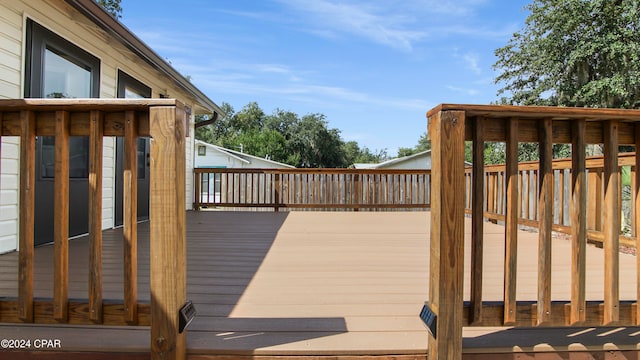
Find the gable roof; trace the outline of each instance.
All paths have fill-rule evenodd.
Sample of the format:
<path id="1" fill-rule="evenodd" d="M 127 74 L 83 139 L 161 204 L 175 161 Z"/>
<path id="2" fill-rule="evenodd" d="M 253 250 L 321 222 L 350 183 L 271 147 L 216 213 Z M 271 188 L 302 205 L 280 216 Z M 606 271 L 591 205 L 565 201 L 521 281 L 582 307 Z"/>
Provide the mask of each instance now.
<path id="1" fill-rule="evenodd" d="M 198 102 L 201 107 L 213 113 L 217 113 L 222 117 L 224 114 L 220 107 L 195 86 L 152 49 L 141 40 L 132 32 L 103 8 L 94 0 L 64 0 L 69 4 L 93 22 L 99 27 L 115 38 L 131 51 L 149 64 L 174 81 L 175 84 L 194 97 Z"/>
<path id="2" fill-rule="evenodd" d="M 247 164 L 251 164 L 253 160 L 257 160 L 265 162 L 283 167 L 290 168 L 295 168 L 295 166 L 279 162 L 264 158 L 233 150 L 212 144 L 199 140 L 195 140 L 196 146 L 203 145 L 210 149 L 224 154 Z"/>
<path id="3" fill-rule="evenodd" d="M 391 159 L 377 164 L 373 163 L 364 163 L 354 164 L 354 168 L 367 169 L 372 169 L 385 168 L 395 164 L 406 162 L 416 158 L 425 156 L 429 156 L 432 150 L 427 150 L 425 151 L 419 152 L 408 156 L 396 158 Z"/>

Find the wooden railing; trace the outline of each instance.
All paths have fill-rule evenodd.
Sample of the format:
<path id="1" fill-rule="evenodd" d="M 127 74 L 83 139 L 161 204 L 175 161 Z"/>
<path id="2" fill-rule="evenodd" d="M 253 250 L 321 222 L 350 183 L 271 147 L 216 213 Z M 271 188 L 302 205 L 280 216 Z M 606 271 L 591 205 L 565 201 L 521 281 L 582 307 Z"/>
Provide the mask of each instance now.
<path id="1" fill-rule="evenodd" d="M 601 245 L 604 238 L 603 232 L 604 156 L 594 156 L 586 159 L 587 216 L 586 220 L 587 232 L 587 240 Z M 571 158 L 553 160 L 552 164 L 553 176 L 553 220 L 552 227 L 553 231 L 567 234 L 571 234 L 570 218 L 572 162 Z M 517 215 L 519 224 L 535 228 L 539 227 L 540 222 L 536 200 L 539 196 L 538 180 L 540 171 L 539 162 L 535 161 L 518 163 L 518 183 L 519 187 Z M 631 186 L 623 187 L 620 180 L 619 185 L 619 212 L 622 216 L 621 223 L 620 245 L 631 247 L 636 247 L 637 227 L 632 199 L 636 197 L 634 184 L 635 172 L 635 153 L 623 153 L 618 155 L 618 170 L 621 174 L 624 167 L 631 178 Z M 506 213 L 506 164 L 499 165 L 485 165 L 484 170 L 484 217 L 490 220 L 504 222 Z M 467 181 L 467 193 L 470 199 L 471 169 L 467 169 L 465 174 Z M 466 208 L 470 209 L 470 200 Z"/>
<path id="2" fill-rule="evenodd" d="M 460 359 L 462 352 L 462 327 L 503 325 L 530 326 L 557 326 L 640 325 L 640 307 L 634 302 L 620 301 L 619 254 L 621 220 L 620 207 L 620 165 L 618 153 L 619 145 L 640 146 L 640 110 L 464 105 L 442 104 L 427 113 L 432 149 L 431 210 L 429 300 L 423 313 L 437 332 L 429 336 L 429 359 Z M 464 163 L 465 141 L 473 141 L 473 174 L 485 174 L 483 154 L 485 142 L 506 142 L 506 161 L 500 206 L 504 208 L 505 246 L 503 301 L 491 303 L 483 301 L 483 251 L 485 207 L 485 193 L 496 191 L 489 176 L 471 176 L 471 196 L 465 191 L 467 180 Z M 537 187 L 535 202 L 527 207 L 536 213 L 535 222 L 538 232 L 538 281 L 537 300 L 532 303 L 517 301 L 516 296 L 518 228 L 523 211 L 521 193 L 522 182 L 518 165 L 518 142 L 534 142 L 539 144 L 540 158 L 535 178 L 530 185 Z M 554 214 L 554 175 L 552 156 L 552 145 L 564 142 L 572 146 L 571 171 L 568 179 L 570 192 L 565 196 L 570 203 L 568 216 L 571 242 L 571 289 L 570 302 L 551 298 L 551 250 Z M 601 234 L 604 251 L 604 267 L 599 275 L 604 279 L 603 300 L 587 302 L 585 293 L 586 275 L 586 252 L 589 196 L 600 196 L 598 181 L 602 182 L 602 211 Z M 465 206 L 471 197 L 470 301 L 463 302 L 465 216 Z M 593 177 L 602 176 L 592 188 L 594 195 L 588 195 L 586 144 L 603 144 L 604 152 L 601 171 L 591 171 Z M 638 224 L 640 197 L 640 172 L 636 171 L 633 186 L 632 212 Z M 640 156 L 636 154 L 631 161 L 637 169 L 640 165 Z M 494 202 L 488 206 L 499 206 Z"/>
<path id="3" fill-rule="evenodd" d="M 178 334 L 178 311 L 186 301 L 185 200 L 185 141 L 187 124 L 184 106 L 175 100 L 117 100 L 97 99 L 75 100 L 0 100 L 0 128 L 2 136 L 20 136 L 20 205 L 18 287 L 18 299 L 3 298 L 0 302 L 0 321 L 19 323 L 56 323 L 122 325 L 151 325 L 151 339 L 150 346 L 153 359 L 168 358 L 184 358 L 186 354 L 185 333 Z M 124 162 L 124 279 L 124 299 L 112 301 L 102 299 L 102 196 L 103 140 L 104 136 L 121 136 L 125 137 Z M 89 162 L 89 290 L 86 300 L 69 300 L 68 268 L 69 136 L 88 136 L 90 145 Z M 54 239 L 53 298 L 34 300 L 34 254 L 35 168 L 36 136 L 55 136 L 55 192 Z M 137 221 L 136 140 L 138 136 L 151 136 L 150 173 L 150 273 L 151 303 L 143 303 L 137 300 Z"/>
<path id="4" fill-rule="evenodd" d="M 425 209 L 430 206 L 430 170 L 326 169 L 240 169 L 196 168 L 195 173 L 195 189 L 194 208 L 209 207 L 259 208 L 290 209 Z"/>

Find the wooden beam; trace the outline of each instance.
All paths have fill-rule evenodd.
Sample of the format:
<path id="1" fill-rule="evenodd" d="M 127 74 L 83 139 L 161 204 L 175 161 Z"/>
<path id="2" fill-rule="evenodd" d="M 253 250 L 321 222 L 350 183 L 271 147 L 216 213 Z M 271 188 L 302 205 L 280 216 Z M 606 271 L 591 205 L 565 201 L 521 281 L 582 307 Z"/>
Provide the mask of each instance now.
<path id="1" fill-rule="evenodd" d="M 604 146 L 604 185 L 605 189 L 604 202 L 604 247 L 605 257 L 604 274 L 605 278 L 604 289 L 604 316 L 603 321 L 605 325 L 616 323 L 619 319 L 619 243 L 620 221 L 619 193 L 618 190 L 619 184 L 618 149 L 618 121 L 607 121 L 604 126 L 605 139 Z"/>
<path id="2" fill-rule="evenodd" d="M 20 155 L 20 203 L 19 244 L 19 267 L 18 271 L 19 287 L 19 320 L 26 322 L 33 322 L 33 316 L 34 243 L 35 190 L 35 166 L 36 115 L 31 111 L 22 111 L 20 115 L 21 124 Z"/>
<path id="3" fill-rule="evenodd" d="M 115 326 L 123 326 L 130 325 L 130 322 L 126 319 L 127 313 L 123 302 L 111 301 L 104 301 L 102 305 L 103 309 L 101 310 L 104 320 L 104 325 Z M 73 325 L 95 325 L 94 321 L 90 319 L 89 303 L 85 301 L 75 300 L 68 301 L 68 324 Z M 54 311 L 55 301 L 51 299 L 42 299 L 34 301 L 34 316 L 33 323 L 38 324 L 58 324 L 59 320 L 55 318 Z M 18 311 L 18 300 L 4 298 L 0 302 L 0 322 L 7 323 L 22 323 Z M 140 303 L 136 305 L 138 317 L 135 323 L 140 326 L 150 326 L 150 305 L 147 303 Z"/>
<path id="4" fill-rule="evenodd" d="M 464 322 L 465 326 L 474 326 L 497 327 L 502 326 L 502 321 L 501 316 L 504 312 L 504 304 L 501 302 L 483 302 L 483 309 L 484 316 L 481 322 L 475 324 L 471 323 L 471 319 L 465 317 Z M 563 327 L 570 326 L 571 317 L 570 302 L 564 301 L 555 301 L 551 303 L 551 318 L 544 322 L 543 326 L 552 326 Z M 519 327 L 534 327 L 538 326 L 537 312 L 537 303 L 529 301 L 519 301 L 516 307 L 518 315 L 514 326 Z M 601 326 L 604 308 L 602 302 L 598 301 L 587 301 L 585 304 L 585 319 L 580 326 L 587 327 L 594 327 Z M 625 301 L 620 303 L 620 319 L 619 326 L 633 326 L 635 323 L 636 303 L 633 301 Z M 471 305 L 465 302 L 464 307 L 467 311 Z M 465 315 L 469 312 L 465 311 Z"/>
<path id="5" fill-rule="evenodd" d="M 68 272 L 69 206 L 69 144 L 69 130 L 70 117 L 68 112 L 64 111 L 59 111 L 56 115 L 55 128 L 56 132 L 55 141 L 55 154 L 54 205 L 55 210 L 54 226 L 54 318 L 61 322 L 67 322 L 68 307 L 68 286 L 69 276 Z"/>
<path id="6" fill-rule="evenodd" d="M 571 239 L 572 243 L 571 282 L 571 309 L 570 324 L 574 325 L 582 323 L 586 320 L 586 299 L 585 295 L 586 273 L 586 253 L 587 231 L 586 220 L 587 222 L 586 161 L 586 146 L 585 142 L 586 120 L 578 120 L 573 123 L 572 163 L 571 176 Z"/>
<path id="7" fill-rule="evenodd" d="M 137 320 L 137 210 L 138 186 L 137 171 L 138 167 L 137 150 L 137 120 L 135 112 L 127 111 L 125 121 L 124 157 L 123 192 L 123 235 L 124 257 L 124 300 L 126 315 L 126 320 L 133 325 Z"/>
<path id="8" fill-rule="evenodd" d="M 463 301 L 464 243 L 464 145 L 465 113 L 458 111 L 437 112 L 429 118 L 429 130 L 432 142 L 432 209 L 431 214 L 429 306 L 436 316 L 437 336 L 429 335 L 428 340 L 429 359 L 461 359 L 462 353 Z"/>
<path id="9" fill-rule="evenodd" d="M 97 323 L 102 323 L 102 184 L 103 162 L 103 113 L 99 111 L 92 111 L 90 115 L 89 150 L 89 228 L 89 295 L 90 319 Z"/>
<path id="10" fill-rule="evenodd" d="M 517 141 L 519 130 L 517 119 L 507 119 L 506 160 L 506 172 L 505 170 L 506 193 L 505 249 L 504 280 L 504 300 L 505 304 L 504 313 L 504 325 L 509 325 L 515 323 L 516 319 L 516 295 L 517 261 L 518 225 L 519 188 L 518 185 L 518 141 Z"/>
<path id="11" fill-rule="evenodd" d="M 155 360 L 160 359 L 175 359 L 182 360 L 186 358 L 186 332 L 178 333 L 178 317 L 179 309 L 186 303 L 186 239 L 185 178 L 186 164 L 184 124 L 186 117 L 184 111 L 176 107 L 150 107 L 151 154 L 150 185 L 150 231 L 151 313 L 152 317 L 151 330 L 151 358 Z"/>
<path id="12" fill-rule="evenodd" d="M 545 119 L 540 122 L 539 133 L 540 168 L 539 179 L 538 216 L 540 225 L 539 232 L 538 286 L 537 321 L 539 326 L 551 319 L 551 264 L 553 212 L 553 187 L 552 152 L 552 119 Z"/>
<path id="13" fill-rule="evenodd" d="M 471 264 L 470 289 L 470 300 L 471 304 L 470 311 L 470 318 L 473 323 L 482 321 L 482 294 L 484 234 L 484 145 L 484 135 L 483 118 L 477 118 L 473 123 L 473 158 L 472 181 L 472 204 L 471 208 L 472 214 Z"/>

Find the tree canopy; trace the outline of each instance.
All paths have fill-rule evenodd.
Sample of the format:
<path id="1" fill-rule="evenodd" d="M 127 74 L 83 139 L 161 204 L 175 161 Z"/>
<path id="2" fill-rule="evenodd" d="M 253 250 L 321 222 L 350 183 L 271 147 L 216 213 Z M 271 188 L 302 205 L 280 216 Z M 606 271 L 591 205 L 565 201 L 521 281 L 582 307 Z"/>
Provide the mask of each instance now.
<path id="1" fill-rule="evenodd" d="M 365 147 L 361 148 L 355 141 L 346 142 L 341 138 L 339 129 L 330 128 L 324 114 L 308 114 L 301 116 L 293 112 L 280 109 L 276 109 L 271 115 L 267 115 L 256 102 L 251 102 L 237 112 L 228 103 L 222 103 L 221 108 L 227 116 L 217 120 L 213 125 L 197 128 L 195 138 L 233 150 L 241 150 L 252 155 L 262 157 L 300 167 L 311 167 L 315 168 L 330 167 L 347 167 L 359 162 L 379 162 L 387 159 L 386 149 L 375 153 Z"/>
<path id="2" fill-rule="evenodd" d="M 97 0 L 97 3 L 101 5 L 104 9 L 117 19 L 120 19 L 122 14 L 121 0 Z"/>
<path id="3" fill-rule="evenodd" d="M 535 0 L 526 7 L 530 12 L 521 31 L 515 33 L 505 46 L 496 50 L 497 61 L 493 67 L 501 73 L 496 79 L 496 83 L 505 83 L 497 95 L 507 95 L 502 101 L 518 105 L 552 105 L 590 107 L 637 108 L 640 104 L 640 1 L 608 0 Z"/>

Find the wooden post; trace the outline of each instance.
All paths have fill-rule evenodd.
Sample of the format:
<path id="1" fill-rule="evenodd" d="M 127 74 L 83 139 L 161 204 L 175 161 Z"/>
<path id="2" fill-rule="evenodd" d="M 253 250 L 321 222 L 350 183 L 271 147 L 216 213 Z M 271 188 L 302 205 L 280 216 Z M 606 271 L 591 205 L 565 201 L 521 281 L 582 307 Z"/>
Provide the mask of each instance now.
<path id="1" fill-rule="evenodd" d="M 135 111 L 127 111 L 125 115 L 124 160 L 123 189 L 123 236 L 124 258 L 124 293 L 125 319 L 128 323 L 135 324 L 138 318 L 137 307 L 137 205 L 138 191 L 137 170 L 138 166 L 137 151 L 137 120 Z"/>
<path id="2" fill-rule="evenodd" d="M 89 303 L 89 318 L 96 323 L 102 323 L 102 187 L 103 153 L 103 113 L 99 111 L 91 111 L 89 126 L 89 193 L 88 197 L 89 209 Z"/>
<path id="3" fill-rule="evenodd" d="M 199 211 L 200 207 L 202 192 L 201 188 L 202 182 L 203 173 L 194 172 L 194 211 Z M 209 199 L 211 194 L 209 193 L 210 185 L 209 185 L 206 192 L 207 194 L 207 203 L 211 202 Z M 215 179 L 214 181 L 214 200 L 215 198 Z M 214 174 L 214 180 L 216 175 Z"/>
<path id="4" fill-rule="evenodd" d="M 68 315 L 68 250 L 69 204 L 69 155 L 70 117 L 68 112 L 64 111 L 56 112 L 55 139 L 55 150 L 54 209 L 55 207 L 54 230 L 54 316 L 55 320 L 66 323 Z"/>
<path id="5" fill-rule="evenodd" d="M 19 267 L 18 271 L 19 281 L 19 293 L 18 314 L 20 319 L 25 322 L 33 322 L 34 316 L 33 300 L 34 252 L 34 225 L 35 203 L 35 148 L 36 128 L 35 113 L 28 111 L 22 111 L 20 117 L 21 124 L 20 155 L 20 201 L 19 248 Z"/>
<path id="6" fill-rule="evenodd" d="M 543 324 L 551 319 L 551 256 L 553 213 L 553 181 L 552 158 L 552 120 L 548 118 L 541 121 L 539 129 L 539 139 L 540 164 L 538 204 L 539 238 L 538 284 L 537 323 L 539 325 Z"/>
<path id="7" fill-rule="evenodd" d="M 477 118 L 474 123 L 473 140 L 473 158 L 472 181 L 472 204 L 471 208 L 472 214 L 471 264 L 470 291 L 471 313 L 469 317 L 472 324 L 482 321 L 482 292 L 483 258 L 483 244 L 484 236 L 483 232 L 484 224 L 484 135 L 483 118 Z"/>
<path id="8" fill-rule="evenodd" d="M 465 113 L 461 111 L 440 111 L 429 118 L 429 131 L 432 143 L 432 201 L 431 218 L 429 307 L 436 316 L 436 337 L 430 334 L 428 340 L 429 359 L 445 359 L 449 360 L 462 359 L 463 298 L 464 242 L 464 145 Z"/>
<path id="9" fill-rule="evenodd" d="M 619 194 L 618 190 L 619 184 L 618 150 L 618 121 L 609 120 L 604 125 L 604 184 L 605 188 L 604 203 L 604 243 L 605 261 L 604 270 L 605 274 L 604 289 L 604 325 L 613 324 L 619 320 L 619 243 L 620 221 Z"/>
<path id="10" fill-rule="evenodd" d="M 151 288 L 151 356 L 152 360 L 165 359 L 176 359 L 181 360 L 186 358 L 186 332 L 179 333 L 179 311 L 186 301 L 186 215 L 185 182 L 186 160 L 184 124 L 186 117 L 184 110 L 176 106 L 159 106 L 150 108 L 151 161 L 150 172 L 150 258 Z"/>
<path id="11" fill-rule="evenodd" d="M 572 275 L 571 310 L 570 323 L 573 325 L 586 321 L 586 300 L 585 296 L 586 270 L 586 219 L 587 207 L 586 176 L 586 144 L 585 140 L 586 136 L 586 120 L 577 120 L 572 125 L 572 144 L 571 213 L 572 253 Z"/>
<path id="12" fill-rule="evenodd" d="M 274 192 L 274 204 L 275 202 L 274 210 L 275 212 L 279 212 L 280 198 L 280 173 L 275 173 Z"/>
<path id="13" fill-rule="evenodd" d="M 517 267 L 518 220 L 518 199 L 519 195 L 518 176 L 518 119 L 508 119 L 506 126 L 507 130 L 506 149 L 506 168 L 505 172 L 506 192 L 505 231 L 505 252 L 504 275 L 504 325 L 511 325 L 516 323 L 516 289 Z"/>

